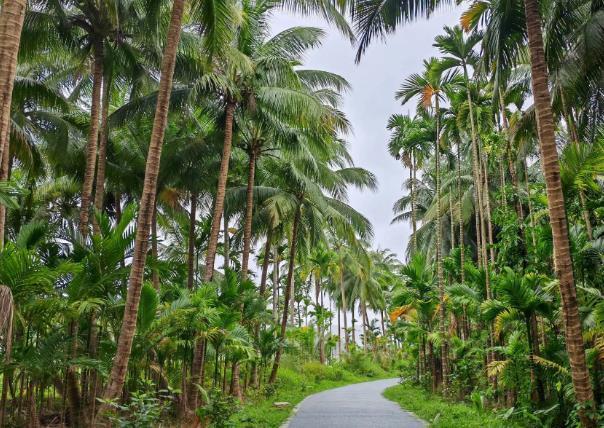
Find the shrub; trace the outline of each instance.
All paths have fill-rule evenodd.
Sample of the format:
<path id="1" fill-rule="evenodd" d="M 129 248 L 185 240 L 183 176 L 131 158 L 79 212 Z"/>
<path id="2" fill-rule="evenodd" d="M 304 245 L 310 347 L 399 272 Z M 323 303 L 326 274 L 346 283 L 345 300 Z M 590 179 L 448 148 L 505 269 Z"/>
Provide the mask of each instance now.
<path id="1" fill-rule="evenodd" d="M 373 377 L 384 375 L 385 371 L 380 366 L 380 365 L 373 361 L 370 355 L 353 349 L 349 354 L 344 357 L 344 367 L 348 370 L 362 376 Z"/>
<path id="2" fill-rule="evenodd" d="M 198 408 L 196 412 L 205 427 L 209 424 L 213 427 L 224 428 L 232 426 L 232 424 L 229 420 L 233 414 L 239 411 L 239 406 L 237 400 L 233 397 L 229 395 L 223 395 L 219 389 L 213 389 L 207 394 L 204 397 L 206 404 Z"/>
<path id="3" fill-rule="evenodd" d="M 306 376 L 312 378 L 315 382 L 319 382 L 324 380 L 337 381 L 341 381 L 344 377 L 344 372 L 341 367 L 324 365 L 318 362 L 306 362 L 302 367 L 302 373 Z"/>

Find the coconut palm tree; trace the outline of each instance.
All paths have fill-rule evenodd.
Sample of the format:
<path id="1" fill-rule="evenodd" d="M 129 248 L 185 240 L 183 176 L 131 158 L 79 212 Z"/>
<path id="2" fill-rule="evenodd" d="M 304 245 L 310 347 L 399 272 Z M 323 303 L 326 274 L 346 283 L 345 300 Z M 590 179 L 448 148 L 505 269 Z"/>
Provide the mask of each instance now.
<path id="1" fill-rule="evenodd" d="M 0 59 L 2 64 L 0 68 L 0 102 L 2 106 L 0 112 L 0 182 L 8 179 L 9 138 L 11 129 L 10 122 L 12 93 L 17 70 L 17 56 L 20 44 L 22 29 L 26 13 L 27 4 L 26 0 L 18 0 L 5 3 L 0 10 Z M 0 249 L 4 244 L 5 208 L 2 204 L 0 208 Z"/>
<path id="2" fill-rule="evenodd" d="M 109 381 L 103 397 L 109 400 L 118 397 L 124 384 L 135 330 L 146 257 L 148 237 L 155 204 L 155 198 L 158 172 L 164 133 L 167 122 L 168 112 L 176 55 L 181 29 L 181 25 L 185 4 L 184 0 L 174 0 L 162 63 L 160 83 L 156 109 L 145 173 L 145 177 L 137 221 L 137 230 L 125 309 L 115 358 L 113 364 Z"/>

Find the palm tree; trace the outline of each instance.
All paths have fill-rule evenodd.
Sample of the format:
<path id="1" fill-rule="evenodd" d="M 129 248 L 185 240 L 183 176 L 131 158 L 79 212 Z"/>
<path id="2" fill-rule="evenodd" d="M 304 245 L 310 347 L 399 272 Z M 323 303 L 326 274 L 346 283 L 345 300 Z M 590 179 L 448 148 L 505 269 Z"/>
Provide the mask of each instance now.
<path id="1" fill-rule="evenodd" d="M 580 413 L 581 423 L 587 427 L 593 427 L 597 424 L 587 409 L 593 401 L 593 392 L 586 362 L 571 256 L 567 221 L 560 175 L 560 168 L 556 146 L 554 121 L 551 106 L 551 99 L 548 84 L 548 72 L 545 57 L 538 0 L 524 0 L 531 68 L 531 80 L 537 119 L 537 127 L 541 151 L 541 162 L 546 185 L 548 209 L 552 231 L 555 268 L 560 290 L 565 329 L 566 345 L 570 361 L 573 384 L 577 400 L 583 409 Z"/>
<path id="2" fill-rule="evenodd" d="M 444 89 L 455 79 L 455 74 L 443 74 L 442 63 L 435 58 L 424 62 L 424 71 L 422 75 L 414 74 L 404 81 L 396 96 L 404 104 L 414 97 L 419 96 L 418 105 L 425 109 L 432 109 L 435 119 L 435 142 L 434 157 L 435 167 L 436 229 L 435 258 L 440 301 L 439 315 L 442 338 L 442 356 L 443 388 L 447 392 L 449 371 L 448 360 L 448 344 L 446 328 L 446 319 L 445 288 L 442 263 L 441 184 L 440 160 L 441 154 L 441 132 L 440 121 L 441 117 L 440 102 L 444 96 Z"/>
<path id="3" fill-rule="evenodd" d="M 476 118 L 473 109 L 473 102 L 471 92 L 468 66 L 475 66 L 477 58 L 474 48 L 480 41 L 481 37 L 479 33 L 472 33 L 469 37 L 465 38 L 460 27 L 456 26 L 452 28 L 445 26 L 444 30 L 446 34 L 437 36 L 434 44 L 445 56 L 442 60 L 444 69 L 450 69 L 461 68 L 463 72 L 463 76 L 467 97 L 470 120 L 473 174 L 475 183 L 488 183 L 481 173 L 479 154 L 479 147 L 477 139 L 478 131 L 475 122 Z M 486 247 L 485 219 L 483 213 L 486 206 L 482 198 L 488 198 L 488 191 L 483 193 L 482 186 L 475 185 L 475 200 L 477 208 L 476 213 L 480 219 L 480 232 L 482 245 L 479 246 L 479 252 L 481 253 L 484 266 L 488 266 Z M 463 244 L 462 247 L 462 256 L 463 254 Z"/>
<path id="4" fill-rule="evenodd" d="M 536 315 L 549 315 L 551 311 L 551 297 L 543 291 L 539 284 L 543 279 L 534 274 L 520 275 L 507 266 L 495 288 L 496 297 L 485 301 L 482 305 L 483 316 L 490 321 L 497 319 L 510 318 L 519 316 L 525 324 L 528 344 L 529 344 L 529 358 L 531 365 L 531 378 L 538 395 L 539 402 L 543 402 L 545 398 L 543 382 L 539 372 L 535 369 L 534 360 L 540 355 Z"/>
<path id="5" fill-rule="evenodd" d="M 155 115 L 146 166 L 144 183 L 137 222 L 137 229 L 134 250 L 122 325 L 115 357 L 107 387 L 104 394 L 104 398 L 110 400 L 118 397 L 124 384 L 136 326 L 138 308 L 144 272 L 149 231 L 154 210 L 158 172 L 164 134 L 167 123 L 168 111 L 177 49 L 180 37 L 181 25 L 185 4 L 185 0 L 174 0 L 161 69 L 161 75 Z"/>
<path id="6" fill-rule="evenodd" d="M 428 144 L 435 139 L 434 134 L 434 127 L 429 117 L 419 117 L 413 118 L 398 114 L 394 114 L 389 118 L 387 127 L 392 133 L 388 146 L 390 154 L 397 159 L 401 159 L 403 163 L 410 170 L 409 179 L 409 184 L 411 196 L 411 213 L 413 240 L 413 252 L 417 251 L 417 224 L 416 201 L 416 192 L 417 170 L 421 167 L 428 152 Z"/>
<path id="7" fill-rule="evenodd" d="M 0 13 L 0 102 L 0 151 L 0 181 L 8 180 L 10 123 L 12 93 L 17 69 L 17 56 L 20 44 L 22 29 L 26 13 L 27 4 L 26 0 L 16 0 L 3 3 Z M 4 234 L 6 210 L 4 206 L 0 204 L 0 249 L 4 244 Z"/>

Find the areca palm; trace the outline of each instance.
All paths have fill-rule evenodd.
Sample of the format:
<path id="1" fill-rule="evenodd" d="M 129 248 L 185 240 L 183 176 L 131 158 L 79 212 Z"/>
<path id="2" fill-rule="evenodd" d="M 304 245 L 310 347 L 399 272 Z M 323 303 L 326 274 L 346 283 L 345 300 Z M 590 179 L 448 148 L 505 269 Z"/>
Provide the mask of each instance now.
<path id="1" fill-rule="evenodd" d="M 417 169 L 421 167 L 428 152 L 428 144 L 434 140 L 434 127 L 429 117 L 427 116 L 412 118 L 402 115 L 396 114 L 389 117 L 387 128 L 392 132 L 388 146 L 390 154 L 398 159 L 402 159 L 403 164 L 410 170 L 409 183 L 411 195 L 411 213 L 413 240 L 413 250 L 417 252 L 417 238 L 416 193 Z"/>
<path id="2" fill-rule="evenodd" d="M 437 281 L 440 292 L 440 306 L 439 313 L 441 333 L 444 339 L 442 343 L 442 364 L 444 389 L 447 390 L 449 373 L 447 352 L 448 346 L 446 338 L 445 311 L 445 299 L 444 282 L 442 266 L 442 252 L 441 209 L 441 130 L 441 116 L 440 103 L 444 98 L 444 89 L 453 82 L 456 76 L 454 73 L 443 73 L 443 63 L 434 58 L 424 62 L 424 71 L 423 75 L 415 74 L 406 79 L 395 96 L 404 103 L 417 96 L 419 105 L 424 109 L 432 109 L 435 119 L 435 148 L 434 152 L 435 172 L 436 218 L 436 228 L 435 259 L 437 274 Z"/>

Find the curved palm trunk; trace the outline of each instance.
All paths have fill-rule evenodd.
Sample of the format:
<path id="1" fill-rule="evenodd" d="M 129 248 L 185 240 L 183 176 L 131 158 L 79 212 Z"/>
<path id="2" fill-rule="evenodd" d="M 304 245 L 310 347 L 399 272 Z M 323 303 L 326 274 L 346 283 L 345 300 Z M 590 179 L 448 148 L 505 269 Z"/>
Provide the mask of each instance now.
<path id="1" fill-rule="evenodd" d="M 97 211 L 101 212 L 103 208 L 104 200 L 106 168 L 106 157 L 108 137 L 108 117 L 110 101 L 111 79 L 111 75 L 105 69 L 102 88 L 101 115 L 100 133 L 98 147 L 98 155 L 96 177 L 94 201 L 94 206 Z M 96 235 L 100 233 L 98 222 L 93 217 L 93 230 Z"/>
<path id="2" fill-rule="evenodd" d="M 214 266 L 220 228 L 220 224 L 223 213 L 229 167 L 229 163 L 231 155 L 233 130 L 234 113 L 236 105 L 233 101 L 228 100 L 225 110 L 225 124 L 223 149 L 216 195 L 214 203 L 214 209 L 205 263 L 204 282 L 210 281 L 213 276 Z M 225 259 L 225 265 L 229 262 Z"/>
<path id="3" fill-rule="evenodd" d="M 79 217 L 79 225 L 80 233 L 84 236 L 88 235 L 88 230 L 90 210 L 90 206 L 94 181 L 97 156 L 97 148 L 99 136 L 99 119 L 101 107 L 101 90 L 103 83 L 103 46 L 101 41 L 97 41 L 94 45 L 94 57 L 92 67 L 92 76 L 93 82 L 91 102 L 90 123 L 86 151 L 86 164 L 84 178 L 82 186 L 81 203 Z"/>
<path id="4" fill-rule="evenodd" d="M 190 207 L 189 226 L 188 243 L 187 266 L 187 285 L 189 290 L 192 290 L 194 286 L 194 278 L 195 274 L 194 270 L 195 262 L 195 229 L 196 223 L 197 201 L 197 193 L 193 192 L 191 195 Z"/>
<path id="5" fill-rule="evenodd" d="M 104 399 L 109 400 L 114 399 L 120 396 L 124 384 L 134 336 L 136 328 L 137 316 L 144 271 L 149 233 L 155 202 L 155 198 L 164 132 L 167 124 L 168 111 L 177 49 L 180 37 L 180 32 L 185 0 L 174 0 L 161 70 L 161 75 L 157 102 L 146 166 L 144 183 L 137 222 L 136 236 L 123 321 L 118 342 L 117 349 L 107 387 L 104 394 Z"/>
<path id="6" fill-rule="evenodd" d="M 555 142 L 555 133 L 548 82 L 548 75 L 541 30 L 538 0 L 524 0 L 531 67 L 531 80 L 536 111 L 541 153 L 542 168 L 545 180 L 549 213 L 552 231 L 556 275 L 559 281 L 567 351 L 569 356 L 573 384 L 577 401 L 583 410 L 579 413 L 582 424 L 586 427 L 595 427 L 596 423 L 592 418 L 594 413 L 587 411 L 593 404 L 594 397 L 586 361 L 579 314 L 569 242 L 568 227 L 561 184 L 558 155 Z"/>
<path id="7" fill-rule="evenodd" d="M 253 198 L 254 184 L 256 161 L 258 153 L 256 147 L 252 147 L 249 154 L 248 175 L 246 198 L 246 209 L 244 223 L 244 229 L 243 248 L 241 272 L 241 279 L 246 280 L 248 276 L 248 266 L 251 247 L 252 227 L 253 203 Z"/>
<path id="8" fill-rule="evenodd" d="M 269 384 L 273 384 L 276 380 L 285 339 L 288 316 L 288 311 L 290 299 L 293 299 L 293 277 L 295 266 L 295 259 L 297 248 L 298 232 L 301 215 L 301 203 L 299 203 L 295 213 L 292 229 L 292 234 L 288 264 L 287 285 L 284 298 L 284 303 L 280 333 L 280 342 L 275 356 L 273 365 L 269 380 Z"/>
<path id="9" fill-rule="evenodd" d="M 0 181 L 6 181 L 8 177 L 10 152 L 9 142 L 10 138 L 12 94 L 16 75 L 17 58 L 27 4 L 27 0 L 13 0 L 4 2 L 0 11 L 0 162 L 2 166 L 0 172 Z M 5 205 L 0 205 L 0 249 L 4 244 L 4 236 L 6 209 Z"/>
<path id="10" fill-rule="evenodd" d="M 445 290 L 442 261 L 442 240 L 441 207 L 440 150 L 440 114 L 438 97 L 435 97 L 435 104 L 436 131 L 435 154 L 435 188 L 437 209 L 436 210 L 436 256 L 437 278 L 439 294 L 439 326 L 443 341 L 441 347 L 441 356 L 443 387 L 443 391 L 446 393 L 448 389 L 448 375 L 449 371 L 448 360 L 448 345 L 446 325 Z"/>

